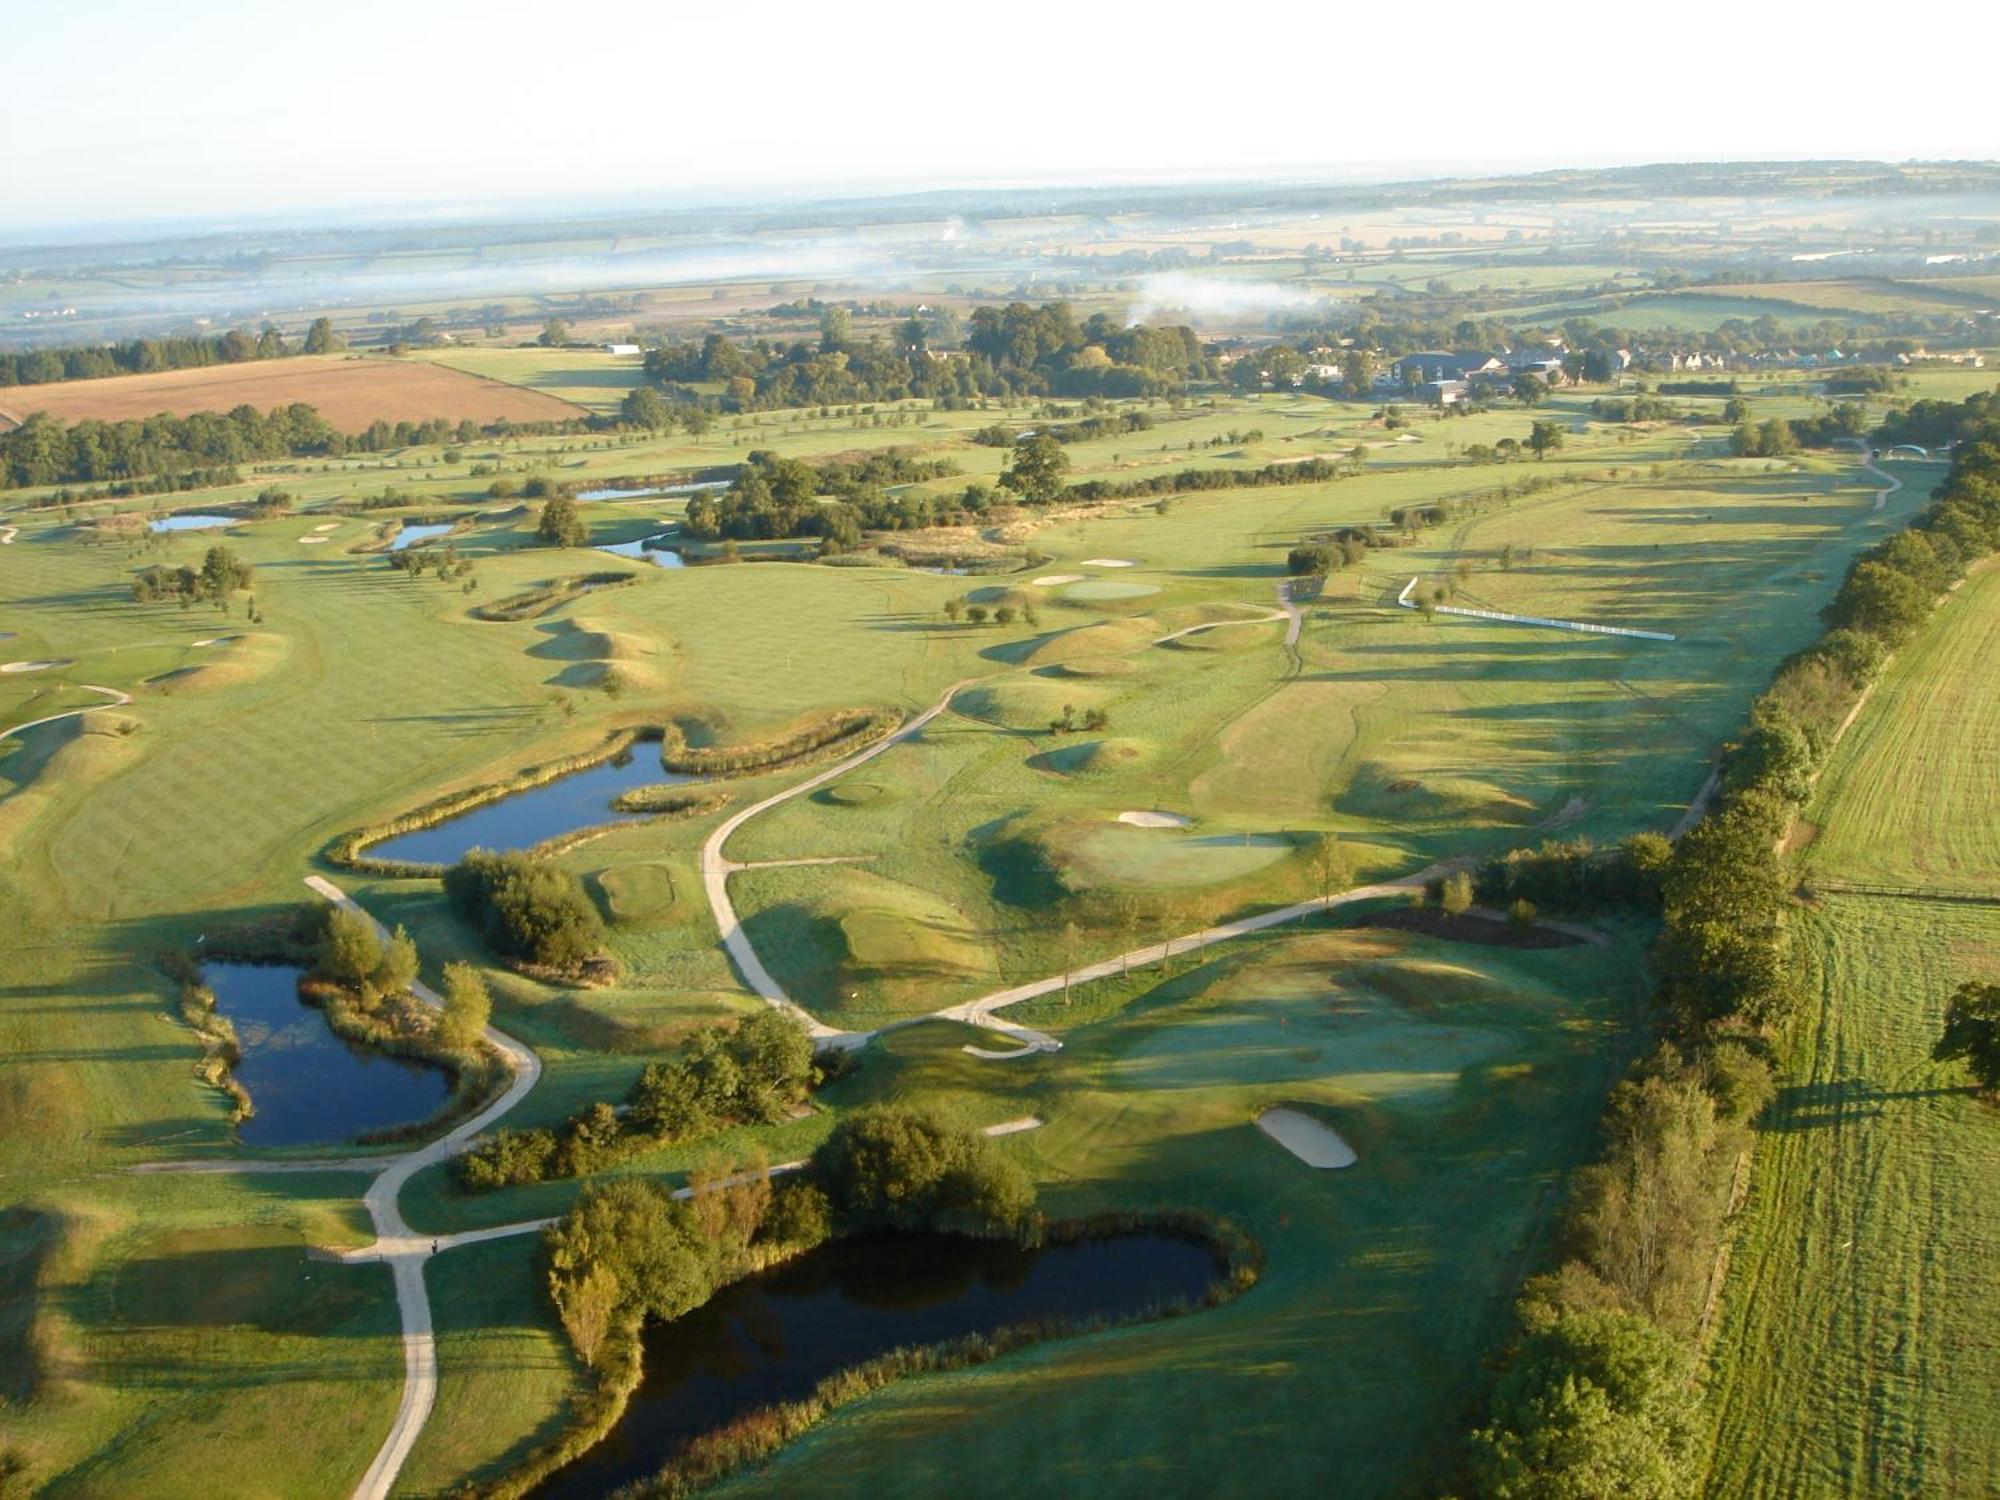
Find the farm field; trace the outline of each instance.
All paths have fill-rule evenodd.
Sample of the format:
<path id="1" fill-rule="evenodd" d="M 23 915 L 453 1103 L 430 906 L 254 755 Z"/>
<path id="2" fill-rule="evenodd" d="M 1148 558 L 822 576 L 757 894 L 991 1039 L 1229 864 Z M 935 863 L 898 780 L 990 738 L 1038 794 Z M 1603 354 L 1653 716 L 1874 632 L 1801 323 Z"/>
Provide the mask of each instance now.
<path id="1" fill-rule="evenodd" d="M 421 362 L 347 356 L 298 356 L 236 364 L 0 389 L 0 415 L 15 424 L 38 411 L 66 421 L 139 419 L 162 413 L 225 412 L 246 404 L 263 411 L 296 403 L 310 404 L 338 429 L 355 432 L 375 421 L 471 420 L 483 424 L 506 420 L 526 422 L 563 420 L 578 415 L 579 407 L 555 396 Z"/>
<path id="2" fill-rule="evenodd" d="M 1715 1350 L 1715 1426 L 1708 1492 L 1717 1496 L 1990 1495 L 2000 1483 L 2000 1448 L 1990 1416 L 2000 1401 L 2000 1360 L 1994 1357 L 1989 1290 L 2000 1277 L 2000 1221 L 1989 1190 L 2000 1168 L 2000 1130 L 1991 1107 L 1972 1098 L 1959 1072 L 1930 1062 L 1946 996 L 1964 980 L 2000 977 L 2000 906 L 1826 891 L 1795 918 L 1795 948 L 1808 1001 L 1782 1048 L 1781 1092 L 1762 1129 L 1746 1223 L 1736 1241 Z M 2000 618 L 2000 594 L 1990 570 L 1968 583 L 1900 655 L 1835 753 L 1810 814 L 1823 834 L 1808 851 L 1809 878 L 1991 889 L 1991 787 L 1972 739 L 1993 723 L 1996 694 L 1981 657 Z M 1946 743 L 1959 745 L 1962 761 L 1941 755 Z"/>
<path id="3" fill-rule="evenodd" d="M 643 382 L 643 367 L 639 357 L 567 350 L 450 348 L 423 352 L 419 357 L 448 369 L 536 391 L 560 401 L 601 413 L 614 415 L 624 397 Z"/>

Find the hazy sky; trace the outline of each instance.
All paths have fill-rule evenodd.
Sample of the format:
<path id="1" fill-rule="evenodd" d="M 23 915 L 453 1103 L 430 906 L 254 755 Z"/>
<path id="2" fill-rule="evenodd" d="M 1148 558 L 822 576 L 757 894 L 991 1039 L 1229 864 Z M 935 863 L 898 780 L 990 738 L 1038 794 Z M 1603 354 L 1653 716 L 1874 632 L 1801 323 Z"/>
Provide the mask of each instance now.
<path id="1" fill-rule="evenodd" d="M 830 191 L 871 184 L 1156 178 L 1187 173 L 1336 174 L 1423 167 L 1813 156 L 2000 157 L 2000 114 L 1992 104 L 1993 0 L 1932 0 L 1909 11 L 1923 25 L 1899 33 L 1878 13 L 1759 0 L 1653 5 L 1341 4 L 1336 0 L 1235 4 L 1020 0 L 1000 7 L 929 3 L 606 0 L 572 6 L 522 0 L 351 0 L 331 5 L 268 0 L 11 0 L 4 10 L 9 72 L 0 100 L 0 232 L 40 224 L 358 204 L 481 203 L 617 191 L 648 199 L 767 185 Z"/>

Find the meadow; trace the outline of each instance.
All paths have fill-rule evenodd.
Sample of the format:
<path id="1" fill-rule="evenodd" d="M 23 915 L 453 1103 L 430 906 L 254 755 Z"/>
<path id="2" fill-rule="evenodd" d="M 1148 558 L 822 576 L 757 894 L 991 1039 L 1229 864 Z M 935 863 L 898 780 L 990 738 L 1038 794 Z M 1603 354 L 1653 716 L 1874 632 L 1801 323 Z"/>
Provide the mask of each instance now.
<path id="1" fill-rule="evenodd" d="M 1808 884 L 1846 880 L 1918 887 L 1906 896 L 1821 891 L 1795 916 L 1794 951 L 1809 1000 L 1780 1049 L 1782 1091 L 1762 1127 L 1746 1217 L 1735 1244 L 1714 1351 L 1714 1430 L 1708 1492 L 1716 1496 L 1990 1495 L 2000 1483 L 2000 1447 L 1990 1415 L 2000 1403 L 2000 1363 L 1993 1358 L 1991 1289 L 2000 1279 L 2000 1223 L 1990 1189 L 2000 1168 L 2000 1128 L 1991 1105 L 1973 1098 L 1960 1071 L 1930 1061 L 1946 998 L 1964 980 L 2000 977 L 2000 908 L 1924 896 L 1924 888 L 1992 892 L 1990 759 L 1976 752 L 2000 701 L 1985 659 L 2000 612 L 2000 576 L 1988 568 L 1963 586 L 1881 680 L 1830 762 L 1810 814 L 1820 833 L 1805 854 Z"/>

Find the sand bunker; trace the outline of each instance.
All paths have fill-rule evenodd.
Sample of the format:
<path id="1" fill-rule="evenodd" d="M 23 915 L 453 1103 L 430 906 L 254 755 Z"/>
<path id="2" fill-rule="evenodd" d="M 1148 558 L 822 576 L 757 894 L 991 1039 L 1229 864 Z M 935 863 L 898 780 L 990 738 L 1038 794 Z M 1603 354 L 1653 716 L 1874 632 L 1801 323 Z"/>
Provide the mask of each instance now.
<path id="1" fill-rule="evenodd" d="M 196 647 L 208 647 L 228 643 L 239 638 L 235 635 L 226 635 L 194 641 L 192 644 Z"/>
<path id="2" fill-rule="evenodd" d="M 1135 560 L 1114 558 L 1093 558 L 1083 560 L 1082 565 L 1088 567 L 1119 568 L 1137 566 Z"/>
<path id="3" fill-rule="evenodd" d="M 1261 1131 L 1307 1165 L 1321 1169 L 1340 1169 L 1353 1165 L 1358 1159 L 1356 1153 L 1337 1133 L 1309 1115 L 1288 1108 L 1272 1108 L 1259 1115 L 1255 1123 Z"/>
<path id="4" fill-rule="evenodd" d="M 1119 813 L 1116 818 L 1119 822 L 1145 828 L 1185 828 L 1191 826 L 1191 819 L 1183 815 L 1160 811 L 1128 810 Z"/>
<path id="5" fill-rule="evenodd" d="M 1038 577 L 1032 580 L 1033 587 L 1054 587 L 1082 581 L 1085 575 L 1062 573 Z"/>
<path id="6" fill-rule="evenodd" d="M 337 529 L 341 523 L 336 521 L 318 524 L 311 529 L 315 532 L 325 532 Z"/>
<path id="7" fill-rule="evenodd" d="M 72 665 L 72 660 L 25 660 L 0 664 L 0 673 L 12 674 L 37 672 Z"/>
<path id="8" fill-rule="evenodd" d="M 309 535 L 298 538 L 301 545 L 308 545 L 323 544 L 331 540 L 327 535 Z"/>

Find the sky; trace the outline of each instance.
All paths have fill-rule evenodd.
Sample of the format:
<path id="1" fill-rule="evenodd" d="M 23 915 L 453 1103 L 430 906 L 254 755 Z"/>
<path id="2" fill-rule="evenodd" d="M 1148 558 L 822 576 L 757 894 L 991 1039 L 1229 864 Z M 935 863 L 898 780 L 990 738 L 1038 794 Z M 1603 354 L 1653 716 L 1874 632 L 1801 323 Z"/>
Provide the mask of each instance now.
<path id="1" fill-rule="evenodd" d="M 1445 0 L 1396 7 L 1268 0 L 1258 5 L 1021 0 L 997 7 L 881 0 L 797 3 L 604 0 L 568 7 L 514 0 L 347 0 L 335 5 L 259 0 L 8 0 L 8 82 L 0 98 L 0 230 L 382 205 L 464 209 L 626 194 L 639 203 L 952 185 L 1157 181 L 1193 176 L 1373 178 L 1435 171 L 1726 159 L 2000 157 L 2000 113 L 1991 106 L 1992 0 L 1928 0 L 1909 34 L 1837 6 L 1763 0 L 1534 8 Z"/>

